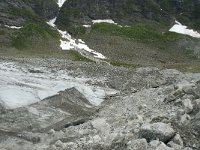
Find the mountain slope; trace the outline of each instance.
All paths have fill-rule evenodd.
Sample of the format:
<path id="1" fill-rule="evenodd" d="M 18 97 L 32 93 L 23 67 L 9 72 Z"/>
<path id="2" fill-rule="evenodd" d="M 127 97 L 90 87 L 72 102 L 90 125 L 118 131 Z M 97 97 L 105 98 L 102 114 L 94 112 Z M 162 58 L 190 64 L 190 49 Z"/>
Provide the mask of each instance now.
<path id="1" fill-rule="evenodd" d="M 124 1 L 118 0 L 69 0 L 63 6 L 59 14 L 56 24 L 61 27 L 66 28 L 72 25 L 91 24 L 91 20 L 100 19 L 112 19 L 116 22 L 123 25 L 131 25 L 140 22 L 156 21 L 161 23 L 170 24 L 174 22 L 175 18 L 182 22 L 191 26 L 199 27 L 198 24 L 200 18 L 199 14 L 200 2 L 199 0 L 192 0 L 194 1 L 186 0 L 128 0 L 122 0 Z"/>
<path id="2" fill-rule="evenodd" d="M 21 26 L 24 22 L 29 21 L 35 21 L 43 19 L 51 19 L 56 16 L 56 15 L 58 12 L 58 7 L 55 1 L 53 0 L 2 0 L 0 3 L 0 24 L 7 25 Z"/>

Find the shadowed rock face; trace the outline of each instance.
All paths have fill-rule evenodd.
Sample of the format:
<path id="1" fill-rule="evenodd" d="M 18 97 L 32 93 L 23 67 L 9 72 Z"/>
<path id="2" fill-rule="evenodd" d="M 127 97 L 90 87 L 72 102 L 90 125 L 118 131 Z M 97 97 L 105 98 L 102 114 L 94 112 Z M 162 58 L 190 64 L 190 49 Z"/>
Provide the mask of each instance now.
<path id="1" fill-rule="evenodd" d="M 35 131 L 44 132 L 48 131 L 52 129 L 58 130 L 63 128 L 66 126 L 71 126 L 83 123 L 89 119 L 91 115 L 95 112 L 95 108 L 90 103 L 79 91 L 74 88 L 72 88 L 61 92 L 57 95 L 50 97 L 39 102 L 26 107 L 24 107 L 12 110 L 7 110 L 2 113 L 1 118 L 0 126 L 2 127 L 6 125 L 7 124 L 8 129 L 7 127 L 6 131 L 19 132 L 26 130 L 27 131 Z M 11 119 L 13 123 L 10 123 Z"/>
<path id="2" fill-rule="evenodd" d="M 148 20 L 168 23 L 172 23 L 175 18 L 179 18 L 182 22 L 190 23 L 186 21 L 193 19 L 197 19 L 199 17 L 196 15 L 197 18 L 194 17 L 194 13 L 197 13 L 196 10 L 199 5 L 199 0 L 192 1 L 184 0 L 183 1 L 177 0 L 165 0 L 161 1 L 155 0 L 123 0 L 125 1 L 117 0 L 68 0 L 63 6 L 59 14 L 56 24 L 63 28 L 72 25 L 77 25 L 91 23 L 91 20 L 100 19 L 112 19 L 118 23 L 123 24 L 130 25 L 139 22 L 147 21 Z M 180 13 L 184 13 L 188 16 L 179 16 Z"/>
<path id="3" fill-rule="evenodd" d="M 2 0 L 0 3 L 0 24 L 7 25 L 11 25 L 20 26 L 26 21 L 36 21 L 42 19 L 51 19 L 56 16 L 56 15 L 58 12 L 58 7 L 55 1 L 53 0 L 10 0 Z"/>

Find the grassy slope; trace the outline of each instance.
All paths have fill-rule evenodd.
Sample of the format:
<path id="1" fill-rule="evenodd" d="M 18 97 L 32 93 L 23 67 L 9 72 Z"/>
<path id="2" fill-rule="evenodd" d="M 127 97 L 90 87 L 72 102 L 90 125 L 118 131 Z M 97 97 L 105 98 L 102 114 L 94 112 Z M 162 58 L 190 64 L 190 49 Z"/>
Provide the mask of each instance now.
<path id="1" fill-rule="evenodd" d="M 165 32 L 162 31 L 167 31 L 167 27 L 163 25 L 147 24 L 139 24 L 129 27 L 120 27 L 116 25 L 102 23 L 100 24 L 96 24 L 84 34 L 78 35 L 78 37 L 83 38 L 90 47 L 102 53 L 106 56 L 111 59 L 111 63 L 115 65 L 126 66 L 156 66 L 168 68 L 175 68 L 185 70 L 200 71 L 200 62 L 198 58 L 194 55 L 192 49 L 187 48 L 180 43 L 183 41 L 195 41 L 200 42 L 195 39 L 188 36 L 180 35 L 175 33 Z"/>
<path id="2" fill-rule="evenodd" d="M 44 22 L 39 22 L 35 23 L 31 22 L 27 22 L 20 30 L 11 29 L 1 26 L 0 27 L 0 56 L 24 57 L 46 57 L 61 58 L 73 60 L 78 61 L 92 61 L 88 59 L 87 59 L 77 52 L 72 50 L 68 51 L 62 51 L 59 46 L 60 44 L 59 40 L 60 36 L 57 31 L 52 28 Z"/>
<path id="3" fill-rule="evenodd" d="M 86 29 L 80 28 L 76 28 L 76 30 L 71 30 L 73 35 L 83 39 L 93 49 L 94 49 L 108 57 L 112 65 L 128 67 L 145 66 L 154 66 L 168 68 L 175 68 L 183 70 L 196 71 L 200 71 L 200 64 L 199 59 L 197 59 L 190 49 L 187 49 L 183 46 L 177 45 L 183 41 L 196 41 L 192 38 L 174 33 L 164 32 L 168 29 L 165 25 L 157 24 L 139 24 L 129 27 L 120 27 L 116 25 L 102 23 L 93 25 L 92 28 Z M 10 55 L 28 57 L 54 57 L 85 61 L 90 61 L 76 52 L 72 51 L 62 51 L 59 47 L 59 43 L 60 35 L 53 29 L 44 22 L 33 23 L 27 22 L 21 30 L 14 30 L 3 27 L 0 28 L 0 43 L 2 43 L 0 50 L 1 55 Z"/>

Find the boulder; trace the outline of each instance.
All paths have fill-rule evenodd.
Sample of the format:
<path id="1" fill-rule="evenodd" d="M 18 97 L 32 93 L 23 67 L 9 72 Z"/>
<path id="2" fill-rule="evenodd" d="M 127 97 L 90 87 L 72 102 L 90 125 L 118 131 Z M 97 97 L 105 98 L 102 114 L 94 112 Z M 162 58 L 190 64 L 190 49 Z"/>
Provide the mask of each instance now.
<path id="1" fill-rule="evenodd" d="M 149 143 L 150 145 L 150 146 L 154 147 L 158 147 L 161 143 L 161 142 L 157 140 L 154 140 Z"/>
<path id="2" fill-rule="evenodd" d="M 183 147 L 177 144 L 172 141 L 170 141 L 167 145 L 170 147 L 175 149 L 176 150 L 181 150 L 182 148 Z"/>
<path id="3" fill-rule="evenodd" d="M 167 146 L 163 143 L 162 143 L 155 149 L 158 150 L 174 150 L 174 148 L 171 148 Z"/>
<path id="4" fill-rule="evenodd" d="M 170 125 L 160 122 L 156 122 L 158 123 L 152 123 L 154 124 L 147 123 L 142 125 L 141 128 L 139 132 L 139 136 L 140 138 L 144 138 L 148 140 L 147 141 L 155 140 L 158 139 L 163 142 L 167 142 L 174 137 L 175 133 L 175 132 L 171 127 Z"/>
<path id="5" fill-rule="evenodd" d="M 148 144 L 146 140 L 147 139 L 136 139 L 138 140 L 133 140 L 128 142 L 128 146 L 127 149 L 130 150 L 148 150 Z"/>
<path id="6" fill-rule="evenodd" d="M 183 141 L 180 135 L 178 134 L 176 134 L 172 140 L 175 144 L 177 144 L 181 146 L 183 146 Z"/>
<path id="7" fill-rule="evenodd" d="M 182 101 L 183 109 L 184 109 L 186 113 L 191 113 L 193 110 L 193 105 L 190 99 L 186 99 Z"/>

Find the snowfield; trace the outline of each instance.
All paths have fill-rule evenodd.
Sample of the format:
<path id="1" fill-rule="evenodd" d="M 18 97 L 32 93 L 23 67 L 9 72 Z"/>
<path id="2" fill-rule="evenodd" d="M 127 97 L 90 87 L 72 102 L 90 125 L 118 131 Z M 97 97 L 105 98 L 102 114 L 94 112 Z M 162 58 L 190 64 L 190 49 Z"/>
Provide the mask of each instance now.
<path id="1" fill-rule="evenodd" d="M 191 29 L 188 29 L 188 27 L 184 25 L 183 26 L 180 22 L 176 21 L 175 20 L 175 25 L 168 31 L 177 33 L 191 36 L 196 38 L 200 38 L 200 33 L 198 33 L 198 32 Z"/>
<path id="2" fill-rule="evenodd" d="M 77 39 L 72 38 L 70 34 L 67 33 L 67 31 L 63 31 L 56 28 L 55 21 L 56 21 L 56 17 L 46 23 L 50 24 L 49 25 L 57 29 L 57 30 L 61 35 L 62 39 L 60 39 L 60 46 L 62 50 L 78 50 L 76 51 L 81 50 L 86 51 L 92 54 L 93 56 L 93 57 L 101 59 L 106 59 L 106 57 L 100 53 L 99 53 L 94 50 L 89 48 L 85 43 L 85 42 L 80 39 L 77 40 Z"/>
<path id="3" fill-rule="evenodd" d="M 74 87 L 86 97 L 90 102 L 92 104 L 96 106 L 100 104 L 104 99 L 107 94 L 113 94 L 117 92 L 110 89 L 107 89 L 100 87 L 88 85 L 89 84 L 85 83 L 94 79 L 90 79 L 81 77 L 75 77 L 69 76 L 67 71 L 61 70 L 56 72 L 52 72 L 45 68 L 35 68 L 31 66 L 22 66 L 18 64 L 14 63 L 6 62 L 2 63 L 1 61 L 0 66 L 0 104 L 8 109 L 12 109 L 32 104 L 42 100 L 46 98 L 57 94 L 61 91 Z"/>

